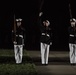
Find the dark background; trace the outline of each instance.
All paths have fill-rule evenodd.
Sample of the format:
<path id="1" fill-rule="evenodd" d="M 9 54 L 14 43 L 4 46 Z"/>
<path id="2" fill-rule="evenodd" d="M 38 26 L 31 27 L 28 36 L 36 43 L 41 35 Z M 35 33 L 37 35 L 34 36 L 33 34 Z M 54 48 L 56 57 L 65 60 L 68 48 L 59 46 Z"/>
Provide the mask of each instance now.
<path id="1" fill-rule="evenodd" d="M 26 30 L 26 31 L 25 47 L 24 48 L 28 50 L 39 50 L 40 48 L 40 34 L 38 22 L 38 17 L 39 19 L 38 14 L 40 10 L 41 12 L 42 10 L 44 14 L 44 18 L 46 18 L 50 21 L 52 28 L 53 37 L 53 41 L 52 50 L 69 50 L 68 43 L 68 26 L 70 25 L 69 20 L 70 20 L 69 3 L 71 4 L 72 16 L 76 18 L 76 14 L 74 13 L 76 13 L 75 8 L 76 7 L 75 2 L 74 0 L 44 0 L 43 6 L 42 6 L 41 10 L 40 9 L 41 5 L 41 1 L 43 0 L 26 0 L 24 1 L 12 1 L 6 2 L 8 1 L 2 2 L 1 0 L 0 5 L 0 48 L 13 48 L 12 37 L 11 38 L 12 33 L 11 32 L 13 27 L 14 17 L 14 13 L 16 17 L 16 18 L 20 18 L 19 17 L 23 19 L 23 26 Z"/>

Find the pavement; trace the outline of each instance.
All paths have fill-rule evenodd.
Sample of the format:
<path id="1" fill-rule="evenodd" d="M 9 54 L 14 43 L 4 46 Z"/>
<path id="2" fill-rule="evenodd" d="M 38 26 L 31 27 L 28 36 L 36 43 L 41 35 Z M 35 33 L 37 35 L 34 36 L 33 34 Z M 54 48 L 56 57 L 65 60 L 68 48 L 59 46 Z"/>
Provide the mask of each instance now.
<path id="1" fill-rule="evenodd" d="M 41 62 L 41 56 L 40 51 L 36 50 L 38 51 L 34 50 L 35 51 L 29 50 L 30 51 L 27 50 L 28 53 L 32 59 L 35 64 L 37 69 L 38 75 L 76 75 L 76 65 L 71 65 L 69 59 L 69 51 L 50 51 L 49 56 L 49 64 L 47 65 L 42 65 Z"/>

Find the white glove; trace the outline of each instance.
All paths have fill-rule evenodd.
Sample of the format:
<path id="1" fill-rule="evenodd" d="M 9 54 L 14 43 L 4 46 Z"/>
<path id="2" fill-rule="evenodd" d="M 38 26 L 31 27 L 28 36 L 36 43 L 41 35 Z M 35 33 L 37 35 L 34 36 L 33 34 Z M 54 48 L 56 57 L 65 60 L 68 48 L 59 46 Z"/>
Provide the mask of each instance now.
<path id="1" fill-rule="evenodd" d="M 16 44 L 18 43 L 14 41 L 13 43 Z"/>
<path id="2" fill-rule="evenodd" d="M 42 16 L 43 12 L 41 12 L 40 11 L 39 16 Z"/>
<path id="3" fill-rule="evenodd" d="M 50 42 L 50 45 L 52 45 L 52 42 Z"/>

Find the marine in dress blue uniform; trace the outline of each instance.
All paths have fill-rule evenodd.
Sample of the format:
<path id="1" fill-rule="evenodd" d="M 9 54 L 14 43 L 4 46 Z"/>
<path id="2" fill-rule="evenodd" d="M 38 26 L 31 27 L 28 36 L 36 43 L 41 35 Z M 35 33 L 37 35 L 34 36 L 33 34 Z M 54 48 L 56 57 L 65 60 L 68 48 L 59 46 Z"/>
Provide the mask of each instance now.
<path id="1" fill-rule="evenodd" d="M 74 64 L 72 65 L 76 64 L 76 28 L 75 23 L 76 25 L 76 19 L 75 18 L 71 18 L 73 19 L 70 19 L 71 27 L 70 25 L 68 32 L 69 30 L 69 45 L 70 53 L 69 51 L 70 59 L 70 64 Z"/>
<path id="2" fill-rule="evenodd" d="M 41 62 L 43 65 L 47 65 L 48 64 L 48 60 L 49 54 L 50 45 L 52 45 L 52 29 L 51 29 L 49 20 L 44 20 L 42 24 L 40 24 L 41 35 L 40 42 L 41 56 Z M 41 16 L 43 13 L 42 12 L 38 15 Z"/>
<path id="3" fill-rule="evenodd" d="M 24 42 L 25 36 L 25 29 L 21 26 L 22 22 L 22 20 L 23 19 L 20 18 L 16 19 L 16 25 L 17 23 L 16 31 L 16 35 L 14 35 L 14 31 L 12 31 L 13 35 L 13 38 L 16 37 L 16 41 L 13 40 L 14 46 L 15 59 L 17 64 L 22 63 L 23 51 Z"/>

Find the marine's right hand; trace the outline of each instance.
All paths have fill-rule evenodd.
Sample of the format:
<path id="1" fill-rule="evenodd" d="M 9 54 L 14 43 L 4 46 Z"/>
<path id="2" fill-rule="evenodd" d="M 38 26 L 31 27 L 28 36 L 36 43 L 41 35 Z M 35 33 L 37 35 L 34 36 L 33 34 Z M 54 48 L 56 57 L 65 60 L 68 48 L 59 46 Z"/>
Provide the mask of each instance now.
<path id="1" fill-rule="evenodd" d="M 41 17 L 43 13 L 44 12 L 40 12 L 39 15 Z"/>
<path id="2" fill-rule="evenodd" d="M 13 43 L 16 44 L 18 43 L 14 41 Z"/>

